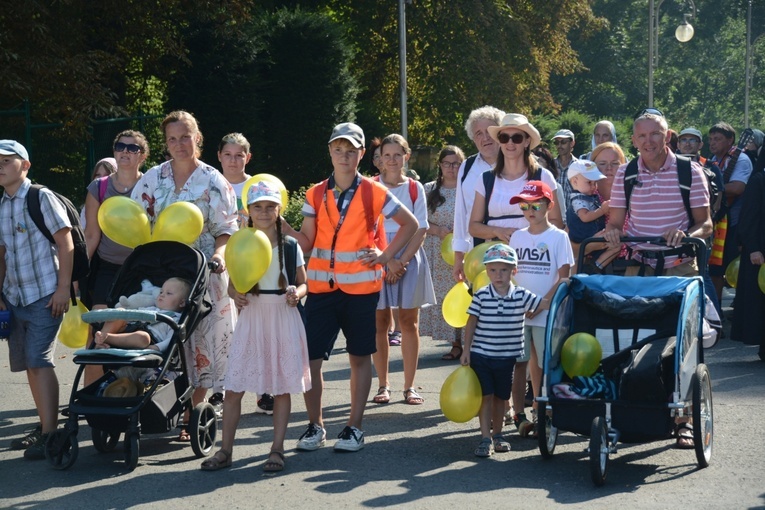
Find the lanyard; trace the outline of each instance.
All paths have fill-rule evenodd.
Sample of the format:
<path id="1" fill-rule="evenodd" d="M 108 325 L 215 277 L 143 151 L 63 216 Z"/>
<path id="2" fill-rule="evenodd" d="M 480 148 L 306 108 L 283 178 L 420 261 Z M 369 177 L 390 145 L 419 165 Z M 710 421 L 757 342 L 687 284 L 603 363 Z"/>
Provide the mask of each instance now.
<path id="1" fill-rule="evenodd" d="M 338 201 L 340 205 L 339 212 L 339 219 L 337 224 L 334 229 L 333 237 L 330 250 L 330 273 L 329 284 L 330 288 L 334 288 L 334 280 L 332 276 L 334 274 L 335 256 L 336 243 L 339 231 L 344 221 L 351 202 L 360 182 L 360 178 L 357 174 L 354 180 L 350 187 L 339 194 Z M 328 193 L 334 193 L 335 183 L 333 174 L 328 180 L 327 187 L 325 191 L 324 204 L 327 215 L 331 222 L 328 206 Z"/>

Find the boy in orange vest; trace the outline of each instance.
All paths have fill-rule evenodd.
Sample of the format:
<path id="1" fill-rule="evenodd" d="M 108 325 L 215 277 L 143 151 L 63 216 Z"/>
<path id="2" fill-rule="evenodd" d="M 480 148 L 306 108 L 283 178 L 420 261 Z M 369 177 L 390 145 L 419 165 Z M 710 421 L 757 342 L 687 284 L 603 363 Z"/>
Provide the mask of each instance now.
<path id="1" fill-rule="evenodd" d="M 323 360 L 328 359 L 340 329 L 344 335 L 350 363 L 351 405 L 350 416 L 333 449 L 340 451 L 358 451 L 364 447 L 364 435 L 361 426 L 372 378 L 371 354 L 375 353 L 375 313 L 384 270 L 403 275 L 406 270 L 405 264 L 392 257 L 405 246 L 417 230 L 417 220 L 384 186 L 361 176 L 356 170 L 365 152 L 364 132 L 357 124 L 343 123 L 335 126 L 328 143 L 333 172 L 329 178 L 308 190 L 302 212 L 305 217 L 299 232 L 283 224 L 284 233 L 297 239 L 305 253 L 311 253 L 307 268 L 308 292 L 305 305 L 307 338 L 312 382 L 312 389 L 304 394 L 309 422 L 307 429 L 297 443 L 297 450 L 312 451 L 324 446 L 326 437 L 322 414 L 323 379 L 321 369 Z M 375 240 L 381 237 L 375 233 L 380 215 L 394 220 L 402 226 L 389 245 L 381 251 Z"/>

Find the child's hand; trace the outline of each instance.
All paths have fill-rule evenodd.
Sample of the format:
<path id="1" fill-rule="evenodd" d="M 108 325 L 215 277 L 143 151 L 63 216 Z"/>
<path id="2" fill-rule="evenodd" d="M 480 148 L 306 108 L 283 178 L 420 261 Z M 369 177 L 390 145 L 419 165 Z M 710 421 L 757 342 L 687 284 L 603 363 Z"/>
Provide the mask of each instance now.
<path id="1" fill-rule="evenodd" d="M 299 301 L 299 297 L 297 295 L 297 290 L 295 286 L 291 285 L 287 287 L 285 297 L 288 306 L 292 307 L 296 307 Z"/>
<path id="2" fill-rule="evenodd" d="M 240 310 L 245 307 L 248 303 L 248 299 L 245 294 L 243 294 L 236 292 L 233 297 L 235 305 L 238 310 Z"/>
<path id="3" fill-rule="evenodd" d="M 464 349 L 462 354 L 460 358 L 460 361 L 461 365 L 465 366 L 469 366 L 470 362 L 470 354 L 469 350 L 465 349 Z"/>
<path id="4" fill-rule="evenodd" d="M 603 214 L 608 214 L 610 206 L 610 200 L 605 200 L 607 201 L 603 201 L 601 205 L 601 210 L 605 213 Z"/>

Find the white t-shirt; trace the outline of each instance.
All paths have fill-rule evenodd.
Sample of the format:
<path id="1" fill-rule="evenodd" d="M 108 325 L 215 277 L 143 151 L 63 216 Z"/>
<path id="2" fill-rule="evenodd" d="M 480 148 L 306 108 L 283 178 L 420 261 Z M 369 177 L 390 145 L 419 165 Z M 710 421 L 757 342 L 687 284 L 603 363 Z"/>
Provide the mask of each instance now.
<path id="1" fill-rule="evenodd" d="M 417 192 L 416 202 L 414 204 L 411 200 L 409 178 L 406 181 L 398 186 L 388 189 L 405 207 L 411 211 L 417 220 L 419 229 L 425 229 L 429 228 L 427 217 L 427 206 L 425 196 L 424 189 L 421 183 L 417 181 L 411 181 L 416 184 Z M 386 218 L 384 224 L 386 235 L 390 236 L 398 231 L 400 226 L 396 221 L 391 218 Z"/>
<path id="2" fill-rule="evenodd" d="M 540 297 L 544 297 L 558 279 L 558 270 L 564 265 L 569 264 L 570 266 L 574 264 L 574 256 L 567 234 L 553 225 L 541 234 L 534 235 L 529 233 L 527 228 L 514 232 L 510 239 L 510 246 L 514 248 L 518 256 L 518 271 L 514 279 L 518 286 L 526 288 Z M 546 326 L 547 313 L 546 309 L 533 318 L 526 320 L 525 326 Z"/>
<path id="3" fill-rule="evenodd" d="M 278 246 L 273 248 L 272 249 L 272 261 L 265 273 L 258 282 L 260 290 L 277 290 L 280 288 L 278 282 L 280 265 L 278 255 Z M 297 248 L 296 267 L 304 266 L 305 262 L 303 253 L 298 244 Z M 285 278 L 287 277 L 286 266 L 286 262 L 283 264 L 285 268 L 283 272 Z"/>

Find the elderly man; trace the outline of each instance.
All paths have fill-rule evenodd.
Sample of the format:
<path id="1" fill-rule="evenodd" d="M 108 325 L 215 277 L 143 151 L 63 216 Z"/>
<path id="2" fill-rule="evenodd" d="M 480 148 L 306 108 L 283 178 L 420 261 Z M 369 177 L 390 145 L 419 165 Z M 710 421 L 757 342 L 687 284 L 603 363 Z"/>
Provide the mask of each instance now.
<path id="1" fill-rule="evenodd" d="M 475 145 L 478 153 L 467 158 L 460 167 L 458 175 L 452 245 L 455 256 L 453 274 L 456 281 L 461 281 L 465 279 L 463 268 L 464 255 L 473 247 L 473 240 L 468 231 L 469 218 L 472 210 L 475 197 L 475 185 L 481 178 L 482 173 L 494 167 L 499 151 L 499 144 L 489 135 L 488 126 L 498 126 L 505 115 L 503 111 L 491 106 L 484 106 L 471 112 L 465 124 L 465 130 Z"/>
<path id="2" fill-rule="evenodd" d="M 554 134 L 552 139 L 557 151 L 558 156 L 555 159 L 558 183 L 562 187 L 564 199 L 560 206 L 562 217 L 565 222 L 566 214 L 566 208 L 570 201 L 570 197 L 573 191 L 571 184 L 568 177 L 568 168 L 573 162 L 579 160 L 573 155 L 573 151 L 575 144 L 575 137 L 572 131 L 567 129 L 562 129 Z"/>
<path id="3" fill-rule="evenodd" d="M 619 238 L 623 231 L 627 236 L 640 237 L 664 237 L 668 247 L 663 250 L 651 245 L 636 245 L 631 247 L 633 258 L 639 262 L 649 276 L 665 268 L 664 275 L 689 276 L 699 274 L 695 258 L 680 248 L 684 237 L 707 238 L 713 230 L 709 207 L 709 193 L 703 171 L 699 165 L 690 162 L 691 186 L 689 197 L 692 219 L 688 216 L 678 183 L 678 159 L 667 145 L 670 135 L 665 117 L 647 113 L 641 115 L 634 121 L 632 141 L 640 153 L 637 163 L 638 173 L 628 202 L 625 192 L 625 175 L 628 165 L 622 165 L 617 172 L 612 189 L 609 222 L 606 228 L 605 236 L 610 245 L 619 246 Z M 638 274 L 639 267 L 628 267 L 627 276 Z M 629 219 L 625 225 L 626 212 L 629 212 Z"/>

